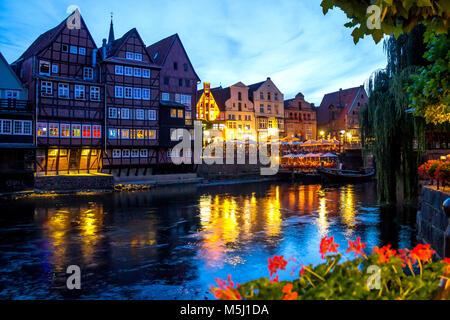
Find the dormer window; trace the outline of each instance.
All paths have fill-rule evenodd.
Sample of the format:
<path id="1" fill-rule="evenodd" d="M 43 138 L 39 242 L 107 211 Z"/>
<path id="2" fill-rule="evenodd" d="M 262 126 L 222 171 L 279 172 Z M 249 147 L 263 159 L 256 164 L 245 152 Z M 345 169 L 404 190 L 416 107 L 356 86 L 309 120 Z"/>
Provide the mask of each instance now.
<path id="1" fill-rule="evenodd" d="M 46 75 L 50 76 L 50 62 L 46 61 L 40 61 L 39 64 L 39 74 L 44 75 Z"/>

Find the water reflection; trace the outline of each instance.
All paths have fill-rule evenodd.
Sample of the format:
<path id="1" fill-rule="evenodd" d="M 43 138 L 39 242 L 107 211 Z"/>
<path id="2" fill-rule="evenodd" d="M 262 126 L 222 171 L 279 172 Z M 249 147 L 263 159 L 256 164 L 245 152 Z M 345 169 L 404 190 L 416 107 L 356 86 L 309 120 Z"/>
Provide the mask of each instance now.
<path id="1" fill-rule="evenodd" d="M 388 243 L 403 247 L 410 246 L 413 239 L 412 220 L 396 219 L 397 212 L 387 212 L 376 205 L 375 188 L 373 184 L 326 187 L 319 185 L 299 185 L 260 183 L 202 188 L 183 186 L 146 192 L 33 198 L 1 203 L 4 214 L 0 218 L 0 242 L 3 248 L 0 252 L 0 289 L 0 298 L 70 298 L 64 287 L 66 266 L 77 264 L 83 271 L 82 281 L 85 289 L 76 294 L 76 298 L 203 299 L 207 295 L 206 290 L 216 277 L 224 278 L 231 272 L 238 283 L 265 275 L 268 255 L 282 254 L 288 257 L 295 256 L 305 263 L 319 263 L 318 245 L 323 235 L 332 235 L 345 248 L 348 240 L 359 236 L 371 246 Z"/>

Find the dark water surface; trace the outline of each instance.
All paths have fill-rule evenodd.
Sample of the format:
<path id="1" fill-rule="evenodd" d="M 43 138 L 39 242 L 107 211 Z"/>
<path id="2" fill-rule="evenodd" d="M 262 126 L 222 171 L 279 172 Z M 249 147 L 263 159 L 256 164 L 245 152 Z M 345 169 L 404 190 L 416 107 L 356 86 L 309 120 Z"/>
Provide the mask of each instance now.
<path id="1" fill-rule="evenodd" d="M 224 278 L 231 273 L 235 282 L 243 282 L 268 275 L 267 258 L 276 254 L 295 258 L 305 264 L 322 262 L 318 253 L 320 240 L 325 235 L 333 235 L 344 253 L 348 240 L 359 236 L 369 247 L 391 243 L 395 247 L 411 247 L 414 243 L 414 216 L 383 209 L 376 205 L 376 189 L 373 183 L 332 187 L 323 187 L 319 185 L 293 185 L 285 183 L 257 183 L 207 187 L 184 186 L 132 193 L 86 194 L 58 196 L 35 196 L 14 201 L 0 200 L 0 299 L 41 299 L 52 298 L 115 299 L 213 299 L 208 289 L 216 277 Z M 66 270 L 69 265 L 78 265 L 81 269 L 81 290 L 74 292 L 66 289 Z M 291 279 L 290 274 L 284 273 L 281 278 Z"/>

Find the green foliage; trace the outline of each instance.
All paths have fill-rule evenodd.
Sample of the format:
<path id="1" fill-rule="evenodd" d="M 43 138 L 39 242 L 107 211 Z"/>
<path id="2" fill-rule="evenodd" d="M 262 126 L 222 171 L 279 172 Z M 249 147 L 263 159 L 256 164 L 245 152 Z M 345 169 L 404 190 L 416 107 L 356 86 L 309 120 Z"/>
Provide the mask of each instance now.
<path id="1" fill-rule="evenodd" d="M 432 32 L 425 32 L 425 40 L 428 49 L 424 56 L 428 60 L 429 64 L 419 69 L 418 74 L 412 76 L 413 82 L 407 89 L 410 94 L 411 108 L 415 108 L 415 114 L 425 119 L 427 123 L 437 124 L 450 123 L 450 39 L 448 34 L 437 35 Z"/>
<path id="2" fill-rule="evenodd" d="M 423 149 L 424 139 L 424 127 L 421 119 L 417 119 L 407 112 L 409 108 L 409 97 L 406 87 L 410 86 L 412 82 L 411 75 L 417 72 L 418 65 L 424 62 L 421 58 L 420 48 L 426 49 L 422 45 L 424 29 L 422 26 L 417 26 L 407 35 L 402 35 L 397 39 L 391 37 L 385 41 L 384 46 L 388 59 L 388 64 L 385 70 L 378 72 L 369 87 L 369 100 L 366 106 L 361 111 L 359 120 L 364 153 L 373 153 L 376 163 L 377 185 L 379 201 L 386 204 L 395 204 L 398 199 L 413 200 L 417 197 L 417 190 L 418 176 L 417 169 L 420 154 L 413 149 L 413 143 L 416 139 Z"/>
<path id="3" fill-rule="evenodd" d="M 321 4 L 324 14 L 335 7 L 341 8 L 350 20 L 345 26 L 350 28 L 354 28 L 352 34 L 355 44 L 366 35 L 370 35 L 377 44 L 383 39 L 384 35 L 394 35 L 396 38 L 402 34 L 410 32 L 417 24 L 426 24 L 431 31 L 438 33 L 447 33 L 450 26 L 449 22 L 450 18 L 450 1 L 446 0 L 378 0 L 374 1 L 366 0 L 323 0 Z M 376 5 L 381 9 L 380 14 L 381 22 L 380 29 L 370 29 L 367 25 L 367 21 L 373 18 L 372 13 L 367 13 L 369 5 Z"/>
<path id="4" fill-rule="evenodd" d="M 430 262 L 422 265 L 422 276 L 419 271 L 415 270 L 416 275 L 412 275 L 408 267 L 402 267 L 402 262 L 399 257 L 395 256 L 390 259 L 389 263 L 380 263 L 378 254 L 374 253 L 366 259 L 360 258 L 340 263 L 340 255 L 327 256 L 325 263 L 315 266 L 306 267 L 313 272 L 307 271 L 297 279 L 290 281 L 286 281 L 271 283 L 266 277 L 240 285 L 238 289 L 243 299 L 254 300 L 280 300 L 284 297 L 283 288 L 290 283 L 294 284 L 292 291 L 297 291 L 299 300 L 375 300 L 380 299 L 399 300 L 416 300 L 433 299 L 439 292 L 439 287 L 445 263 L 439 262 Z M 378 266 L 380 270 L 380 289 L 370 289 L 367 284 L 373 284 L 372 279 L 374 272 L 369 270 L 369 266 Z"/>

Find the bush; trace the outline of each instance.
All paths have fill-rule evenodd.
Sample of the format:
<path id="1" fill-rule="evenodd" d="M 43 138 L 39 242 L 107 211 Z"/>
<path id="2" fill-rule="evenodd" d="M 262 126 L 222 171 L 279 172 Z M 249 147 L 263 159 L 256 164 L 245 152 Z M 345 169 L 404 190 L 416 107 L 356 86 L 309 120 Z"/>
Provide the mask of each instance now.
<path id="1" fill-rule="evenodd" d="M 450 259 L 432 262 L 432 256 L 434 252 L 429 245 L 420 244 L 413 249 L 392 250 L 390 245 L 380 248 L 375 247 L 372 254 L 368 256 L 364 253 L 365 243 L 361 243 L 359 237 L 356 242 L 349 241 L 348 253 L 352 251 L 355 255 L 355 260 L 350 260 L 338 251 L 339 245 L 334 243 L 333 237 L 324 237 L 321 243 L 320 252 L 325 262 L 316 266 L 305 266 L 297 263 L 295 259 L 285 260 L 283 256 L 276 256 L 269 259 L 269 277 L 259 279 L 239 285 L 232 282 L 230 274 L 227 282 L 217 278 L 218 287 L 212 287 L 211 291 L 218 300 L 323 300 L 327 299 L 338 300 L 342 299 L 349 300 L 374 300 L 378 299 L 411 300 L 448 299 L 450 288 Z M 299 274 L 291 281 L 280 281 L 277 273 L 281 270 L 286 270 L 288 264 L 293 264 L 291 275 Z M 326 256 L 329 252 L 335 254 Z"/>

